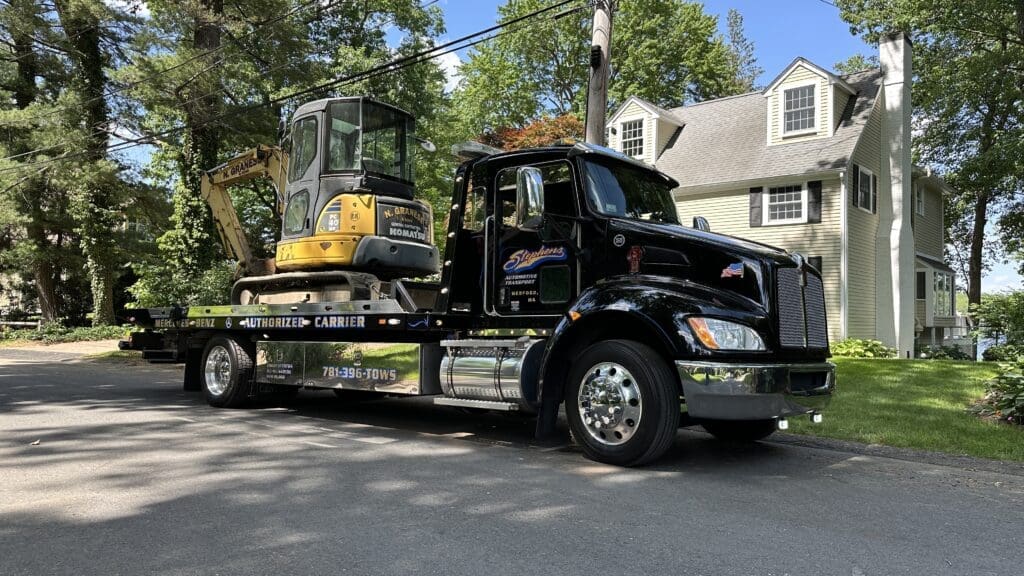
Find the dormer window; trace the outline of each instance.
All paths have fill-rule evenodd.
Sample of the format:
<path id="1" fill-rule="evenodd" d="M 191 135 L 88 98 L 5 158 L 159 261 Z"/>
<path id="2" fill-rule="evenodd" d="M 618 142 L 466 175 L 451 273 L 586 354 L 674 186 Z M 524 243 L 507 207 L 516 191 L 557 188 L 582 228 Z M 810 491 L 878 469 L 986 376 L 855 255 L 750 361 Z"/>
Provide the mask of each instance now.
<path id="1" fill-rule="evenodd" d="M 804 133 L 815 130 L 816 107 L 815 102 L 815 85 L 811 84 L 784 90 L 784 134 L 787 135 Z"/>
<path id="2" fill-rule="evenodd" d="M 624 155 L 635 158 L 642 157 L 644 153 L 643 119 L 638 119 L 621 123 L 621 151 Z"/>

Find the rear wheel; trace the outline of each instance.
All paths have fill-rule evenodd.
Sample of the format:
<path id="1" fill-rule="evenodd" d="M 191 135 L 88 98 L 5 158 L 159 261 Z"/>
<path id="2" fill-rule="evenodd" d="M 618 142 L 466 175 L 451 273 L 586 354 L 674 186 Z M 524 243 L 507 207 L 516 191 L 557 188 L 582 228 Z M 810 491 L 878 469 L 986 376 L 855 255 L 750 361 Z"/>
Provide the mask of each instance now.
<path id="1" fill-rule="evenodd" d="M 673 372 L 656 351 L 642 343 L 625 340 L 611 340 L 597 343 L 587 348 L 573 364 L 566 396 L 566 414 L 574 438 L 589 458 L 614 465 L 635 466 L 653 461 L 665 453 L 675 439 L 680 417 L 679 388 Z"/>
<path id="2" fill-rule="evenodd" d="M 775 431 L 777 426 L 775 420 L 760 420 L 738 421 L 716 420 L 718 421 L 706 421 L 701 424 L 703 428 L 717 439 L 730 442 L 754 442 L 768 437 Z"/>
<path id="3" fill-rule="evenodd" d="M 202 386 L 208 404 L 217 407 L 240 407 L 248 400 L 253 370 L 252 354 L 234 339 L 224 336 L 216 336 L 208 342 L 204 352 L 201 366 Z"/>

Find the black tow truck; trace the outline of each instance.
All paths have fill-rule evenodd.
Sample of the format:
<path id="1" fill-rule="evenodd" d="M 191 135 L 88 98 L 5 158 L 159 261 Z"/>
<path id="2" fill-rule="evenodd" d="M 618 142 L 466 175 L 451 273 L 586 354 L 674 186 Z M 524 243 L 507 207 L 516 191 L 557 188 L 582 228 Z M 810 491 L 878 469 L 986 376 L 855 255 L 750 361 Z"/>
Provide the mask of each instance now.
<path id="1" fill-rule="evenodd" d="M 704 222 L 681 226 L 670 194 L 677 182 L 651 167 L 601 146 L 575 144 L 481 156 L 463 163 L 457 170 L 439 282 L 381 281 L 360 298 L 334 302 L 173 307 L 129 311 L 138 327 L 121 348 L 140 350 L 151 361 L 184 362 L 184 389 L 202 390 L 211 406 L 238 407 L 263 394 L 290 394 L 302 388 L 327 388 L 343 394 L 430 395 L 440 405 L 517 412 L 535 416 L 538 437 L 552 436 L 562 404 L 572 434 L 589 458 L 618 465 L 640 465 L 658 458 L 671 446 L 678 426 L 698 424 L 717 437 L 741 441 L 756 441 L 787 425 L 787 418 L 802 415 L 818 422 L 835 386 L 828 341 L 821 274 L 797 254 L 708 231 Z"/>

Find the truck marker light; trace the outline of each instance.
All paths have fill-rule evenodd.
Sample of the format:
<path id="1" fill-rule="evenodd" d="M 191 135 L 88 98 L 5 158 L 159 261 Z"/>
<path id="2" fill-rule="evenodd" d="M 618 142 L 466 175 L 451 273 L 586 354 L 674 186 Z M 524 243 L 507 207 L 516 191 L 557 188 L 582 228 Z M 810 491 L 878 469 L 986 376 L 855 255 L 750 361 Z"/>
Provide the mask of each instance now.
<path id="1" fill-rule="evenodd" d="M 710 349 L 718 349 L 719 347 L 715 339 L 703 318 L 692 317 L 687 319 L 687 322 L 695 334 L 704 346 Z"/>
<path id="2" fill-rule="evenodd" d="M 397 318 L 391 318 L 387 320 L 387 324 L 392 326 L 396 326 L 401 324 L 401 320 Z"/>
<path id="3" fill-rule="evenodd" d="M 643 247 L 634 245 L 630 247 L 627 253 L 627 260 L 629 264 L 629 273 L 634 274 L 638 273 L 640 268 L 640 262 L 643 256 Z"/>
<path id="4" fill-rule="evenodd" d="M 575 321 L 577 320 L 582 316 L 579 312 L 574 310 L 570 310 L 568 313 L 569 318 L 570 317 L 571 321 Z"/>
<path id="5" fill-rule="evenodd" d="M 380 319 L 378 319 L 378 325 L 384 325 L 386 324 L 386 320 L 382 318 Z"/>
<path id="6" fill-rule="evenodd" d="M 302 326 L 305 327 L 312 325 L 312 321 L 307 319 L 306 319 L 302 321 Z"/>

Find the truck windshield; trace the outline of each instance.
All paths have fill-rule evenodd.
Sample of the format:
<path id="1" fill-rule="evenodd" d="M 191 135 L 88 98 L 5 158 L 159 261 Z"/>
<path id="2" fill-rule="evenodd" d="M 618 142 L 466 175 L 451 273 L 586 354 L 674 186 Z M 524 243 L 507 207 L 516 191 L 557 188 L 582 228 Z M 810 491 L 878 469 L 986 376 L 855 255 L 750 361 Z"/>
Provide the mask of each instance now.
<path id="1" fill-rule="evenodd" d="M 588 203 L 597 212 L 605 215 L 633 219 L 675 224 L 679 223 L 675 206 L 671 198 L 671 188 L 669 184 L 648 171 L 641 168 L 624 164 L 587 161 L 585 173 Z"/>
<path id="2" fill-rule="evenodd" d="M 411 183 L 413 182 L 413 154 L 414 119 L 401 111 L 364 100 L 332 102 L 330 109 L 328 160 L 328 172 L 361 170 Z"/>

